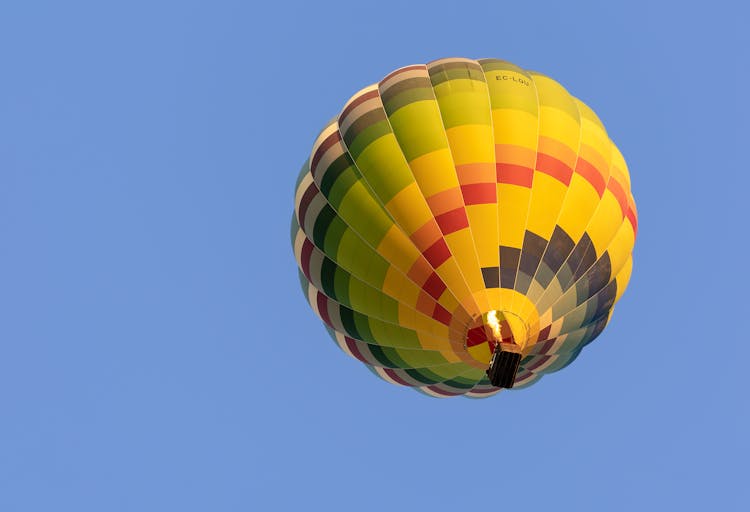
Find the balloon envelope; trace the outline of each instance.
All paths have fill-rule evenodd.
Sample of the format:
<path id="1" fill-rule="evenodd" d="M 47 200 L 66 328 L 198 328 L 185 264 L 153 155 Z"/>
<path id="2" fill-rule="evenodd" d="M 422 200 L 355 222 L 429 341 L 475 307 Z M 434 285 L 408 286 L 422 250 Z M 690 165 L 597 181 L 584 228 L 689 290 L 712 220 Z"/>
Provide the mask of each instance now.
<path id="1" fill-rule="evenodd" d="M 570 363 L 604 329 L 629 280 L 638 220 L 626 163 L 594 112 L 552 79 L 501 60 L 452 58 L 401 68 L 354 95 L 335 118 L 320 133 L 297 181 L 292 237 L 303 292 L 339 347 L 388 382 L 412 387 L 429 395 L 483 397 L 498 393 L 486 372 L 494 353 L 506 349 L 521 356 L 513 387 L 524 387 Z"/>

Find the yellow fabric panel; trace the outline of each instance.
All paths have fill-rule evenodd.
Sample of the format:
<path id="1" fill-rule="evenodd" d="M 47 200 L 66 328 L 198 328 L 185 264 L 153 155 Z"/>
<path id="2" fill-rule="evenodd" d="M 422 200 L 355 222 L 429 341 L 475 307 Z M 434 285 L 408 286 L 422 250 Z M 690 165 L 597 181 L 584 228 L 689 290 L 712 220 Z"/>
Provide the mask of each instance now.
<path id="1" fill-rule="evenodd" d="M 387 271 L 383 284 L 383 292 L 387 295 L 396 298 L 401 302 L 411 307 L 416 308 L 417 300 L 420 292 L 420 288 L 394 267 L 390 267 Z"/>
<path id="2" fill-rule="evenodd" d="M 437 301 L 443 307 L 448 311 L 454 314 L 457 314 L 460 307 L 458 300 L 450 293 L 446 292 L 439 297 Z"/>
<path id="3" fill-rule="evenodd" d="M 444 307 L 450 312 L 454 313 L 454 319 L 455 315 L 459 315 L 466 316 L 464 315 L 472 316 L 477 314 L 477 308 L 476 301 L 473 300 L 467 303 L 467 307 L 464 306 L 460 299 L 453 295 L 453 291 L 447 288 L 440 296 L 438 299 L 438 303 Z"/>
<path id="4" fill-rule="evenodd" d="M 568 188 L 562 183 L 556 179 L 546 174 L 539 172 L 535 172 L 532 188 L 531 197 L 531 204 L 529 210 L 529 215 L 527 221 L 526 229 L 548 240 L 549 240 L 557 222 L 557 215 L 565 198 Z"/>
<path id="5" fill-rule="evenodd" d="M 581 145 L 580 156 L 596 166 L 601 171 L 605 172 L 609 165 L 609 160 L 611 159 L 612 145 L 605 132 L 601 127 L 593 123 L 587 119 L 583 119 L 581 125 L 582 129 L 581 134 Z M 594 151 L 602 160 L 596 160 L 596 157 L 590 157 L 588 151 Z"/>
<path id="6" fill-rule="evenodd" d="M 468 362 L 465 360 L 458 356 L 453 348 L 446 344 L 446 340 L 441 338 L 436 338 L 418 333 L 417 334 L 421 346 L 428 350 L 433 350 L 437 351 L 450 363 Z"/>
<path id="7" fill-rule="evenodd" d="M 399 269 L 406 275 L 411 267 L 421 254 L 413 244 L 395 224 L 388 231 L 385 236 L 376 249 L 379 254 L 393 266 Z"/>
<path id="8" fill-rule="evenodd" d="M 500 293 L 501 308 L 511 312 L 523 319 L 531 340 L 535 338 L 538 331 L 533 331 L 532 326 L 538 323 L 538 317 L 537 309 L 527 296 L 511 289 L 500 288 L 502 289 L 497 289 Z"/>
<path id="9" fill-rule="evenodd" d="M 461 165 L 470 163 L 485 162 L 495 162 L 495 153 L 492 127 L 489 125 L 462 125 L 451 128 L 446 131 L 448 138 L 455 165 Z"/>
<path id="10" fill-rule="evenodd" d="M 499 239 L 500 245 L 512 247 L 521 248 L 523 243 L 525 224 L 525 220 L 531 189 L 517 185 L 497 183 L 498 203 Z"/>
<path id="11" fill-rule="evenodd" d="M 574 171 L 578 154 L 579 146 L 569 146 L 569 145 L 549 136 L 539 135 L 538 152 L 551 156 L 565 163 Z"/>
<path id="12" fill-rule="evenodd" d="M 482 314 L 480 313 L 487 310 L 487 301 L 485 293 L 478 294 L 476 301 L 467 284 L 464 277 L 454 259 L 451 258 L 441 265 L 437 271 L 445 283 L 451 288 L 455 287 L 454 292 L 464 309 L 473 315 Z"/>
<path id="13" fill-rule="evenodd" d="M 478 264 L 471 231 L 468 229 L 461 229 L 461 230 L 445 235 L 444 238 L 454 258 L 459 265 L 470 290 L 473 292 L 484 289 L 484 284 Z"/>
<path id="14" fill-rule="evenodd" d="M 396 222 L 410 235 L 426 224 L 433 216 L 416 182 L 412 182 L 385 205 L 386 209 L 393 217 Z"/>
<path id="15" fill-rule="evenodd" d="M 409 329 L 426 333 L 439 337 L 448 337 L 449 334 L 447 326 L 441 324 L 433 319 L 422 314 L 402 304 L 398 304 L 398 324 Z"/>
<path id="16" fill-rule="evenodd" d="M 492 105 L 512 105 L 514 109 L 525 110 L 531 112 L 536 111 L 538 105 L 535 84 L 531 77 L 525 73 L 508 69 L 502 70 L 493 70 L 485 71 L 485 77 L 490 99 Z"/>
<path id="17" fill-rule="evenodd" d="M 435 95 L 439 102 L 441 111 L 449 112 L 470 110 L 477 113 L 489 112 L 489 100 L 488 91 L 486 83 L 476 80 L 468 78 L 453 78 L 433 86 Z M 489 125 L 489 116 L 487 116 L 487 122 Z"/>
<path id="18" fill-rule="evenodd" d="M 502 305 L 501 293 L 499 288 L 490 288 L 486 289 L 486 293 L 487 299 L 489 303 L 489 310 L 500 310 Z"/>
<path id="19" fill-rule="evenodd" d="M 414 330 L 431 334 L 439 338 L 448 339 L 450 336 L 448 327 L 433 319 L 424 315 L 415 315 L 415 326 Z"/>
<path id="20" fill-rule="evenodd" d="M 466 211 L 475 243 L 480 266 L 485 267 L 498 266 L 499 262 L 498 243 L 497 204 L 478 204 L 466 206 Z"/>
<path id="21" fill-rule="evenodd" d="M 409 165 L 420 188 L 424 197 L 428 198 L 438 193 L 447 189 L 458 187 L 459 183 L 456 175 L 450 150 L 445 148 L 427 153 L 411 161 Z"/>
<path id="22" fill-rule="evenodd" d="M 618 274 L 617 277 L 617 291 L 615 299 L 615 304 L 619 301 L 625 290 L 626 289 L 632 274 L 633 264 L 632 256 L 629 256 L 625 264 Z"/>
<path id="23" fill-rule="evenodd" d="M 496 144 L 506 144 L 519 146 L 536 151 L 538 135 L 538 118 L 530 113 L 524 111 L 509 109 L 497 109 L 492 111 L 492 115 L 494 139 Z"/>
<path id="24" fill-rule="evenodd" d="M 596 191 L 587 180 L 578 174 L 574 174 L 569 185 L 566 198 L 561 209 L 559 218 L 557 222 L 564 231 L 576 242 L 580 239 L 597 207 L 600 202 L 600 198 Z"/>
<path id="25" fill-rule="evenodd" d="M 567 146 L 572 152 L 577 153 L 580 137 L 580 123 L 575 119 L 571 118 L 569 114 L 560 110 L 561 109 L 545 106 L 540 106 L 539 113 L 539 132 L 540 136 L 547 137 Z"/>
<path id="26" fill-rule="evenodd" d="M 625 220 L 620 227 L 614 238 L 610 242 L 607 251 L 609 255 L 613 275 L 617 274 L 630 256 L 635 242 L 635 235 L 629 221 Z"/>
<path id="27" fill-rule="evenodd" d="M 473 358 L 486 364 L 489 364 L 492 356 L 488 343 L 480 343 L 480 344 L 465 348 Z"/>
<path id="28" fill-rule="evenodd" d="M 530 74 L 532 77 L 536 88 L 538 100 L 540 108 L 547 107 L 553 107 L 566 114 L 578 124 L 578 120 L 580 117 L 577 106 L 573 98 L 563 86 L 553 79 L 547 76 L 532 71 Z"/>
<path id="29" fill-rule="evenodd" d="M 606 190 L 601 200 L 597 210 L 590 222 L 586 230 L 592 241 L 595 249 L 597 257 L 601 256 L 619 227 L 623 219 L 620 207 L 614 195 L 608 190 Z"/>

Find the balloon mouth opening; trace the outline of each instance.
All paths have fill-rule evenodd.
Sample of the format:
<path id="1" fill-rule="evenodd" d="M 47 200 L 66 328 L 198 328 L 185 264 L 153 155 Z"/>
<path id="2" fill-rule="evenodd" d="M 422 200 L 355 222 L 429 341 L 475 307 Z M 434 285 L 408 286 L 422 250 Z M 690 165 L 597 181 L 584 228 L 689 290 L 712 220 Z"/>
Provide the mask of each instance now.
<path id="1" fill-rule="evenodd" d="M 499 350 L 506 352 L 521 354 L 526 343 L 526 335 L 528 328 L 525 322 L 517 315 L 508 311 L 496 310 L 491 310 L 474 319 L 466 333 L 464 347 L 473 359 L 483 363 L 489 365 L 494 353 Z"/>

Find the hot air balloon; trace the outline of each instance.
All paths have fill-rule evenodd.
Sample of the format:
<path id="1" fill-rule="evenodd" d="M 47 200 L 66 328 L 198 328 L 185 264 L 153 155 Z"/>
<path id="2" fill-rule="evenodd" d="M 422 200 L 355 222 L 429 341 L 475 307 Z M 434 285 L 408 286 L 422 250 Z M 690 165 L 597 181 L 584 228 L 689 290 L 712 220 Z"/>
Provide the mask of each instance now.
<path id="1" fill-rule="evenodd" d="M 523 388 L 571 363 L 604 329 L 628 283 L 637 228 L 637 215 L 626 163 L 594 112 L 553 79 L 501 60 L 452 58 L 401 68 L 355 94 L 336 117 L 322 129 L 298 177 L 291 234 L 303 292 L 339 347 L 386 381 L 436 396 L 488 397 L 505 388 Z"/>

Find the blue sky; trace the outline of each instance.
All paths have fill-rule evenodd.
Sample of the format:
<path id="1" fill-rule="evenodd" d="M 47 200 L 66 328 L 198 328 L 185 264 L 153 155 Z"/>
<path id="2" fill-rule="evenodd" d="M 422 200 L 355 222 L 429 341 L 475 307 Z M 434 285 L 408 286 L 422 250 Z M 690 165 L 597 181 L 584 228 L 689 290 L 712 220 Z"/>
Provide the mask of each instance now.
<path id="1" fill-rule="evenodd" d="M 18 2 L 4 3 L 0 10 L 0 501 L 1 511 L 329 510 L 481 510 L 489 507 L 531 510 L 742 510 L 750 498 L 746 481 L 749 451 L 747 308 L 747 162 L 740 157 L 748 134 L 748 42 L 739 21 L 749 13 L 728 3 L 654 2 L 336 2 L 251 4 L 247 2 Z M 295 177 L 319 130 L 354 92 L 398 67 L 448 56 L 503 58 L 554 77 L 598 112 L 629 164 L 640 217 L 633 278 L 605 333 L 570 367 L 529 388 L 484 400 L 434 399 L 380 381 L 334 346 L 300 293 L 288 235 Z"/>

